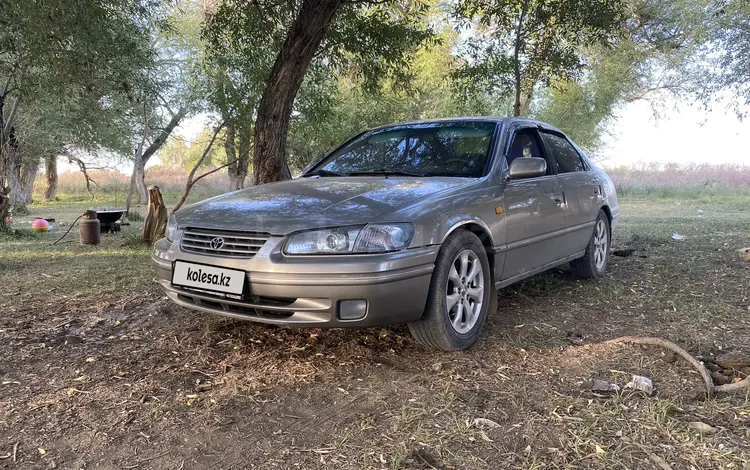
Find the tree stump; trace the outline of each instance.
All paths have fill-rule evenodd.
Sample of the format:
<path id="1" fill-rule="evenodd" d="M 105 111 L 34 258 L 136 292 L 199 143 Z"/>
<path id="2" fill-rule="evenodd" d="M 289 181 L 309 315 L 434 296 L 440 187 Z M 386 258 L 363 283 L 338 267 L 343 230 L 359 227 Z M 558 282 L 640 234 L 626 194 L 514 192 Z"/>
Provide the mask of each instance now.
<path id="1" fill-rule="evenodd" d="M 0 179 L 0 228 L 6 227 L 6 217 L 9 215 L 11 202 L 9 195 L 10 189 L 6 188 L 2 179 Z"/>
<path id="2" fill-rule="evenodd" d="M 168 213 L 163 201 L 162 195 L 158 186 L 152 186 L 148 188 L 148 208 L 143 229 L 143 241 L 151 245 L 160 238 L 164 236 L 166 227 L 168 220 Z"/>

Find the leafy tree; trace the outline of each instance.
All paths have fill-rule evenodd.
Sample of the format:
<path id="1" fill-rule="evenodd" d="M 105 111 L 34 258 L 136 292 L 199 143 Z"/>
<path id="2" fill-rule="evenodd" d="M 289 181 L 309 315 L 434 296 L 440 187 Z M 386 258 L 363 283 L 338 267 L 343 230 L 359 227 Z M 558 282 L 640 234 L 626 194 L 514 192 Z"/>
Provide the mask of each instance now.
<path id="1" fill-rule="evenodd" d="M 708 58 L 711 68 L 708 95 L 724 90 L 730 91 L 736 100 L 735 110 L 741 114 L 741 107 L 750 103 L 750 1 L 743 0 L 711 2 L 713 7 L 708 10 L 710 25 L 705 32 L 706 42 L 715 45 L 716 52 Z"/>
<path id="2" fill-rule="evenodd" d="M 406 79 L 396 83 L 392 80 L 387 80 L 374 90 L 356 76 L 341 75 L 331 88 L 325 91 L 329 106 L 306 105 L 309 87 L 303 85 L 298 102 L 297 113 L 292 120 L 288 146 L 289 162 L 292 167 L 299 170 L 309 163 L 318 159 L 341 144 L 345 139 L 366 129 L 395 122 L 469 115 L 499 115 L 508 103 L 488 94 L 474 95 L 468 98 L 456 95 L 452 80 L 452 74 L 461 63 L 451 54 L 459 35 L 448 28 L 438 32 L 437 41 L 424 46 L 415 53 L 413 60 L 406 69 Z M 435 12 L 435 17 L 427 17 L 427 21 L 440 18 Z"/>
<path id="3" fill-rule="evenodd" d="M 198 168 L 199 170 L 201 166 L 211 167 L 222 163 L 223 156 L 217 146 L 212 145 L 209 151 L 204 157 L 203 152 L 213 136 L 214 131 L 209 128 L 204 128 L 190 141 L 186 141 L 182 138 L 178 136 L 171 136 L 168 141 L 158 153 L 159 159 L 162 165 L 167 167 L 183 169 L 188 171 L 195 167 L 197 163 L 200 159 L 201 163 Z M 217 142 L 224 139 L 220 132 L 216 139 Z"/>
<path id="4" fill-rule="evenodd" d="M 152 60 L 147 31 L 152 22 L 152 14 L 156 7 L 154 0 L 125 0 L 110 4 L 94 0 L 71 2 L 63 0 L 50 0 L 43 2 L 3 2 L 0 20 L 0 178 L 6 182 L 14 205 L 26 202 L 31 191 L 30 184 L 34 178 L 24 177 L 36 172 L 40 156 L 57 153 L 71 146 L 91 147 L 123 141 L 113 136 L 122 135 L 120 104 L 129 102 L 129 92 L 141 79 L 140 68 Z"/>
<path id="5" fill-rule="evenodd" d="M 529 114 L 533 117 L 556 125 L 566 131 L 582 146 L 590 152 L 596 152 L 609 125 L 613 122 L 618 110 L 629 103 L 640 100 L 648 100 L 657 115 L 665 98 L 694 101 L 707 95 L 709 87 L 705 69 L 709 48 L 706 44 L 706 36 L 715 15 L 715 9 L 710 0 L 676 0 L 672 2 L 657 0 L 636 0 L 629 3 L 618 40 L 611 46 L 592 45 L 579 49 L 586 67 L 580 77 L 553 81 L 549 87 L 540 87 L 535 91 Z"/>
<path id="6" fill-rule="evenodd" d="M 572 137 L 577 143 L 590 152 L 595 152 L 601 143 L 601 139 L 618 109 L 639 92 L 639 77 L 637 65 L 643 60 L 640 53 L 631 41 L 614 50 L 600 48 L 590 48 L 586 54 L 588 66 L 584 79 L 578 80 L 562 80 L 552 83 L 550 87 L 537 92 L 529 112 L 533 118 L 558 126 Z"/>
<path id="7" fill-rule="evenodd" d="M 526 111 L 537 86 L 546 87 L 558 80 L 572 80 L 580 76 L 585 65 L 581 50 L 583 46 L 594 44 L 609 44 L 616 40 L 623 17 L 625 6 L 622 0 L 609 0 L 593 2 L 578 0 L 460 0 L 454 13 L 472 29 L 472 38 L 468 39 L 462 51 L 467 60 L 458 77 L 469 90 L 490 90 L 495 93 L 514 97 L 513 116 L 520 116 Z"/>
<path id="8" fill-rule="evenodd" d="M 250 84 L 262 83 L 262 91 L 253 97 L 258 97 L 253 133 L 254 179 L 257 184 L 289 178 L 290 174 L 286 159 L 286 141 L 296 98 L 308 73 L 321 79 L 346 70 L 364 78 L 368 86 L 373 87 L 381 80 L 390 76 L 400 78 L 408 63 L 408 52 L 431 38 L 433 33 L 420 22 L 429 5 L 420 1 L 401 2 L 321 0 L 299 0 L 291 2 L 227 0 L 218 5 L 208 21 L 205 36 L 211 50 L 232 58 L 224 61 L 229 78 L 239 77 Z M 313 86 L 321 82 L 315 79 Z"/>
<path id="9" fill-rule="evenodd" d="M 200 72 L 202 49 L 200 38 L 201 7 L 195 0 L 182 0 L 172 7 L 171 2 L 164 2 L 165 18 L 151 29 L 151 36 L 155 57 L 149 67 L 144 69 L 146 76 L 143 87 L 138 92 L 138 106 L 131 114 L 134 170 L 126 203 L 127 211 L 135 194 L 140 202 L 148 199 L 145 178 L 145 167 L 149 161 L 167 141 L 169 137 L 184 119 L 201 108 L 205 91 L 204 78 Z"/>

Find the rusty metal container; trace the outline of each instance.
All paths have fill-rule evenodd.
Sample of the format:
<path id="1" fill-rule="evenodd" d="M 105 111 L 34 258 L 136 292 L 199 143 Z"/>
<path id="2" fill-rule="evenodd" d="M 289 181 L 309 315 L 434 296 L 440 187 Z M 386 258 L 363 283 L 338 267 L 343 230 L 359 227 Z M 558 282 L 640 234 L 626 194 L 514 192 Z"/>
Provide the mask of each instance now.
<path id="1" fill-rule="evenodd" d="M 93 210 L 87 210 L 79 222 L 80 238 L 80 243 L 86 245 L 98 245 L 100 242 L 100 222 L 97 217 L 97 212 Z"/>

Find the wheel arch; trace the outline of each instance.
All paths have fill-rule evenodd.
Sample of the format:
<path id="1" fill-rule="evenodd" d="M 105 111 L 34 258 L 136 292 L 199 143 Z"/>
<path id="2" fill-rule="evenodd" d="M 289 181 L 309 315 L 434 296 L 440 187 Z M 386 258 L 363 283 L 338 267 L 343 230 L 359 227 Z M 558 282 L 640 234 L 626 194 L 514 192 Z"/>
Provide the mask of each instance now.
<path id="1" fill-rule="evenodd" d="M 599 209 L 604 212 L 607 217 L 608 221 L 608 226 L 610 233 L 610 239 L 612 236 L 612 224 L 613 218 L 611 210 L 609 206 L 605 204 Z"/>
<path id="2" fill-rule="evenodd" d="M 477 236 L 485 249 L 490 267 L 492 282 L 494 282 L 495 274 L 495 258 L 493 249 L 494 245 L 489 228 L 480 221 L 475 219 L 471 220 L 465 220 L 455 224 L 449 229 L 443 237 L 442 242 L 443 242 L 452 234 L 459 230 L 465 230 L 469 231 Z"/>

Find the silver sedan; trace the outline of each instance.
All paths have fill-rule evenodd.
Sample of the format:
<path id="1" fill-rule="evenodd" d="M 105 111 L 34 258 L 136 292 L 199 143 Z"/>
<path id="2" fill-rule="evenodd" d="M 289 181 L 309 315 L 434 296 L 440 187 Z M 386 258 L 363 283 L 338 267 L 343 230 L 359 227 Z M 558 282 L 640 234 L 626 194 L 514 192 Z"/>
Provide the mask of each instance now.
<path id="1" fill-rule="evenodd" d="M 407 324 L 417 341 L 444 350 L 466 349 L 476 341 L 489 313 L 496 311 L 497 289 L 568 262 L 576 276 L 596 279 L 606 272 L 612 231 L 617 223 L 619 210 L 613 182 L 562 131 L 541 122 L 507 118 L 457 118 L 386 126 L 360 133 L 308 169 L 298 179 L 257 186 L 211 198 L 182 209 L 169 221 L 166 237 L 155 244 L 152 257 L 161 286 L 172 301 L 197 310 L 272 324 L 311 327 L 362 327 Z"/>

